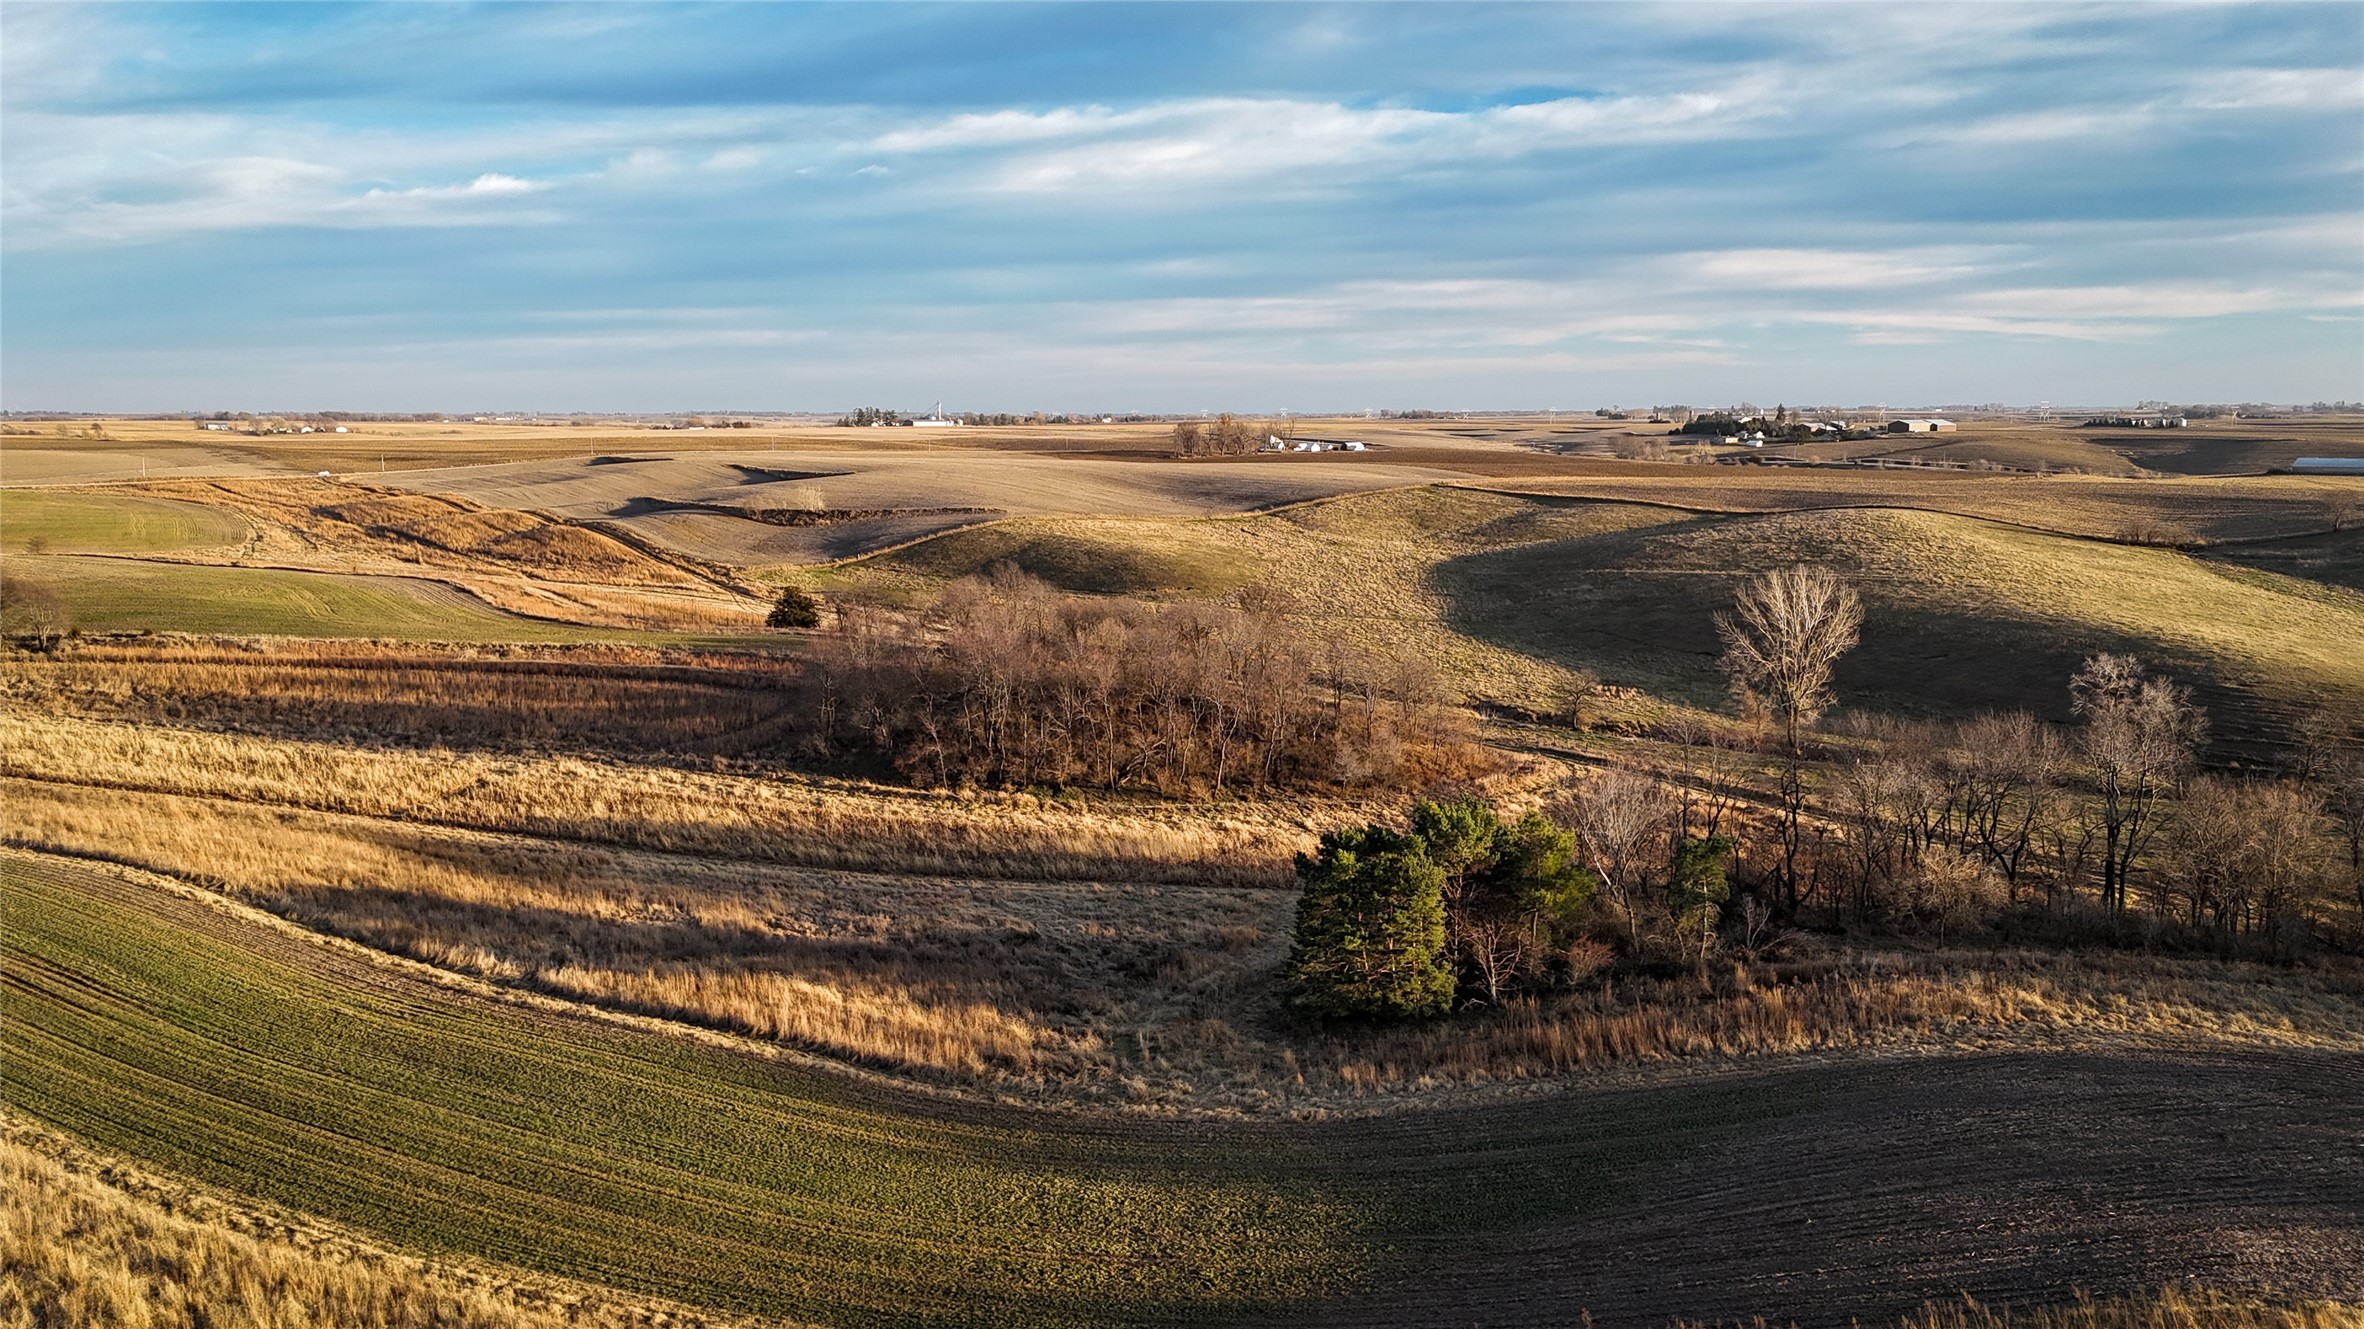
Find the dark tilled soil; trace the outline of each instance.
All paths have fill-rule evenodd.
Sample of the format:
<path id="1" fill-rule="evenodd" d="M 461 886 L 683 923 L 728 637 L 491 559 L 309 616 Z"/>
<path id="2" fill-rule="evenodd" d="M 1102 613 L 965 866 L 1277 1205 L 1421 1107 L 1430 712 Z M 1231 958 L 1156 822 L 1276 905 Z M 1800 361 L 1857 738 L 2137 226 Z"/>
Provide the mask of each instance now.
<path id="1" fill-rule="evenodd" d="M 1983 1056 L 1745 1076 L 1769 1095 L 1809 1094 L 1812 1105 L 1758 1125 L 1697 1131 L 1621 1198 L 1582 1219 L 1529 1230 L 1481 1257 L 1391 1282 L 1316 1319 L 1323 1324 L 1523 1324 L 1568 1322 L 1587 1312 L 1602 1325 L 1762 1315 L 1814 1325 L 1890 1316 L 1967 1291 L 1983 1302 L 2053 1301 L 2084 1291 L 2136 1290 L 2187 1279 L 2209 1287 L 2351 1298 L 2364 1296 L 2364 1057 L 2266 1050 Z"/>

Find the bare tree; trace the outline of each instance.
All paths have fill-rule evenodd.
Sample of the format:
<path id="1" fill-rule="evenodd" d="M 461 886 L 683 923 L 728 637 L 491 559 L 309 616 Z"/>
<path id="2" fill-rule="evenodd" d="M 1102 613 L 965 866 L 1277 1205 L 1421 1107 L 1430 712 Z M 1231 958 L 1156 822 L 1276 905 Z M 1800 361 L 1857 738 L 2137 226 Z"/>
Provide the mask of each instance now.
<path id="1" fill-rule="evenodd" d="M 1585 786 L 1574 799 L 1576 827 L 1588 867 L 1599 877 L 1605 894 L 1625 917 L 1630 943 L 1637 952 L 1641 949 L 1641 922 L 1653 875 L 1665 859 L 1679 805 L 1657 780 L 1629 769 L 1611 768 Z"/>
<path id="2" fill-rule="evenodd" d="M 17 576 L 0 575 L 0 635 L 28 640 L 37 650 L 52 650 L 72 627 L 72 614 L 66 602 L 49 586 Z"/>
<path id="3" fill-rule="evenodd" d="M 2041 832 L 2061 808 L 2057 782 L 2067 761 L 2064 742 L 2056 729 L 2024 711 L 1982 715 L 1957 727 L 1947 757 L 1957 776 L 1962 803 L 1960 848 L 1976 848 L 2005 876 L 2014 903 Z"/>
<path id="4" fill-rule="evenodd" d="M 1198 422 L 1183 420 L 1175 424 L 1173 434 L 1177 451 L 1180 456 L 1190 457 L 1199 456 L 1204 449 L 1203 432 Z"/>
<path id="5" fill-rule="evenodd" d="M 1206 451 L 1215 455 L 1238 455 L 1252 453 L 1255 449 L 1258 437 L 1245 422 L 1227 412 L 1221 414 L 1207 432 Z"/>
<path id="6" fill-rule="evenodd" d="M 1835 662 L 1858 642 L 1862 617 L 1860 600 L 1851 588 L 1824 566 L 1796 565 L 1764 574 L 1741 588 L 1731 614 L 1718 614 L 1715 622 L 1726 647 L 1720 663 L 1742 705 L 1764 712 L 1782 731 L 1784 742 L 1780 879 L 1787 906 L 1794 910 L 1799 902 L 1797 865 L 1803 824 L 1802 735 L 1833 703 L 1831 683 Z"/>
<path id="7" fill-rule="evenodd" d="M 2115 913 L 2124 909 L 2129 871 L 2157 832 L 2165 814 L 2165 800 L 2193 764 L 2207 724 L 2203 712 L 2190 702 L 2188 690 L 2162 677 L 2144 675 L 2138 658 L 2106 653 L 2089 658 L 2071 681 L 2073 710 L 2084 721 L 2078 747 L 2097 796 L 2092 808 L 2101 838 L 2103 907 Z"/>
<path id="8" fill-rule="evenodd" d="M 2291 774 L 2315 790 L 2323 811 L 2330 816 L 2337 829 L 2360 910 L 2364 910 L 2364 750 L 2357 746 L 2349 720 L 2322 710 L 2303 718 L 2298 727 L 2299 746 L 2290 764 Z"/>
<path id="9" fill-rule="evenodd" d="M 2190 926 L 2210 925 L 2220 931 L 2260 933 L 2285 944 L 2304 926 L 2319 901 L 2326 867 L 2320 815 L 2314 797 L 2301 786 L 2284 781 L 2234 780 L 2202 776 L 2192 781 L 2163 843 L 2167 883 L 2164 903 L 2180 905 Z"/>

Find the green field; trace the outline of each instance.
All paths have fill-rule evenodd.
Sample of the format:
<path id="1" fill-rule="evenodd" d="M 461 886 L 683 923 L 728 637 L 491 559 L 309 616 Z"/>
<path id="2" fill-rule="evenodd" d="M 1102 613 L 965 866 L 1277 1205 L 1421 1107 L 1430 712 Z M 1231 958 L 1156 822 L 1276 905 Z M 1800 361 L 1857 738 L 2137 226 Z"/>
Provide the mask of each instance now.
<path id="1" fill-rule="evenodd" d="M 1544 1210 L 1577 1208 L 1599 1191 L 1606 1163 L 1650 1152 L 1648 1122 L 1600 1123 L 1599 1137 L 1541 1157 L 1515 1133 L 1451 1164 L 1319 1155 L 1278 1134 L 973 1110 L 866 1086 L 837 1075 L 454 995 L 300 943 L 274 947 L 259 933 L 226 940 L 202 909 L 49 860 L 6 854 L 8 1102 L 89 1139 L 255 1196 L 362 1225 L 423 1249 L 467 1251 L 693 1302 L 842 1323 L 1099 1323 L 1170 1320 L 1189 1310 L 1241 1309 L 1342 1286 L 1368 1273 L 1378 1231 L 1426 1211 L 1444 1234 L 1473 1221 L 1444 1191 L 1461 1168 L 1521 1167 L 1492 1181 Z"/>
<path id="2" fill-rule="evenodd" d="M 109 871 L 54 858 L 0 850 L 9 944 L 0 957 L 1 1088 L 9 1106 L 108 1151 L 430 1253 L 456 1253 L 709 1306 L 846 1325 L 1163 1323 L 1306 1318 L 1320 1299 L 1352 1323 L 1571 1322 L 1586 1309 L 1638 1322 L 1680 1305 L 1706 1314 L 1891 1315 L 1967 1284 L 1981 1294 L 2148 1287 L 2173 1278 L 2247 1280 L 2216 1243 L 2216 1211 L 2246 1204 L 2248 1238 L 2286 1290 L 2322 1289 L 2343 1277 L 2333 1253 L 2306 1245 L 2323 1224 L 2364 1222 L 2364 1196 L 2306 1159 L 2350 1129 L 2364 1086 L 2352 1053 L 2168 1049 L 1784 1064 L 1390 1117 L 1252 1122 L 1067 1114 L 955 1101 L 578 1013 L 471 994 Z M 2063 1185 L 2078 1201 L 1995 1225 L 1996 1206 Z M 1779 1251 L 1735 1239 L 1726 1215 L 1743 1210 L 1785 1231 Z"/>
<path id="3" fill-rule="evenodd" d="M 241 543 L 249 533 L 248 523 L 235 512 L 198 503 L 139 496 L 0 490 L 0 548 L 15 554 L 33 548 L 55 553 L 149 553 Z"/>
<path id="4" fill-rule="evenodd" d="M 279 635 L 322 638 L 348 637 L 471 642 L 568 642 L 653 638 L 653 634 L 585 628 L 502 613 L 442 584 L 425 580 L 53 555 L 11 558 L 10 575 L 53 590 L 69 608 L 73 627 L 85 633 L 143 631 L 230 635 Z"/>

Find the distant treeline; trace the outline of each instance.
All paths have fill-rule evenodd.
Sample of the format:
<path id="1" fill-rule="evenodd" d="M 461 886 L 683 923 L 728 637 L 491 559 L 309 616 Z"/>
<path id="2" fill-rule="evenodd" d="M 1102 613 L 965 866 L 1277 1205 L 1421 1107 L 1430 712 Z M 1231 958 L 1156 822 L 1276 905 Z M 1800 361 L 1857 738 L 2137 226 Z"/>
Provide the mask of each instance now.
<path id="1" fill-rule="evenodd" d="M 1007 567 L 955 585 L 925 613 L 840 605 L 835 630 L 821 638 L 804 680 L 810 695 L 808 744 L 828 755 L 878 757 L 918 784 L 1149 790 L 1172 795 L 1215 794 L 1288 786 L 1414 784 L 1474 775 L 1488 760 L 1467 735 L 1467 719 L 1423 660 L 1366 656 L 1333 642 L 1316 642 L 1286 617 L 1254 607 L 1166 606 L 1069 596 Z"/>

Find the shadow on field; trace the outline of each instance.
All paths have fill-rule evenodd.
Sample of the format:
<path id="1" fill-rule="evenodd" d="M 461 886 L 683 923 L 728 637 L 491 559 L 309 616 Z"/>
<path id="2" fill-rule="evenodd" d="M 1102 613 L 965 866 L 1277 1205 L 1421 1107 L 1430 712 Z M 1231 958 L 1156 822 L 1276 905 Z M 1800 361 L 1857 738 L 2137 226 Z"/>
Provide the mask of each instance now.
<path id="1" fill-rule="evenodd" d="M 1598 1324 L 1663 1324 L 1670 1314 L 1716 1320 L 1760 1315 L 1810 1324 L 1882 1319 L 1969 1292 L 1983 1302 L 2064 1301 L 2072 1291 L 2136 1291 L 2182 1280 L 2209 1287 L 2342 1297 L 2364 1294 L 2364 1144 L 2352 1127 L 2364 1110 L 2364 1057 L 2292 1052 L 2168 1052 L 1992 1055 L 1742 1073 L 1702 1086 L 1624 1091 L 1459 1118 L 1467 1137 L 1492 1142 L 1583 1135 L 1586 1121 L 1650 1110 L 1663 1121 L 1662 1152 L 1614 1172 L 1587 1212 L 1488 1240 L 1484 1255 L 1415 1274 L 1399 1272 L 1312 1322 L 1337 1325 L 1569 1323 L 1588 1310 Z M 1720 1096 L 1761 1104 L 1757 1120 L 1685 1120 L 1686 1114 Z M 1500 1184 L 1473 1168 L 1473 1186 Z"/>
<path id="2" fill-rule="evenodd" d="M 2220 752 L 2246 753 L 2287 726 L 2290 709 L 2249 692 L 2188 651 L 2102 623 L 2028 614 L 1979 590 L 1920 583 L 1886 572 L 1856 548 L 1767 547 L 1756 561 L 1709 564 L 1703 553 L 1746 547 L 1763 518 L 1718 516 L 1653 529 L 1485 551 L 1444 561 L 1432 569 L 1431 584 L 1447 602 L 1447 624 L 1470 636 L 1561 665 L 1594 670 L 1608 680 L 1705 706 L 1727 704 L 1714 614 L 1728 610 L 1740 585 L 1765 568 L 1797 559 L 1825 560 L 1856 586 L 1866 606 L 1861 643 L 1839 663 L 1835 687 L 1843 706 L 1952 717 L 2023 708 L 2057 723 L 2070 720 L 2068 681 L 2086 657 L 2103 651 L 2133 653 L 2190 685 L 2210 712 Z"/>

